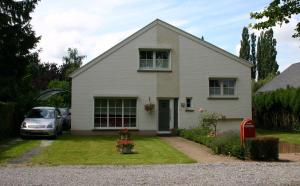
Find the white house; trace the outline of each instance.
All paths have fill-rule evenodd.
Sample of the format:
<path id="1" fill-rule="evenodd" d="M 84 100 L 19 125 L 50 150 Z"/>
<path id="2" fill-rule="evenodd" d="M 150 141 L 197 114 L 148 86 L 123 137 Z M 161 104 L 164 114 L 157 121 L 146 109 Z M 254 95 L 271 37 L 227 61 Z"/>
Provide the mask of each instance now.
<path id="1" fill-rule="evenodd" d="M 228 52 L 196 37 L 167 23 L 157 19 L 88 63 L 72 74 L 72 131 L 90 131 L 119 129 L 124 127 L 141 131 L 160 133 L 168 132 L 173 128 L 189 128 L 198 125 L 200 117 L 199 108 L 223 114 L 227 118 L 219 122 L 218 126 L 219 130 L 238 129 L 242 118 L 251 117 L 251 64 L 247 61 L 243 60 Z M 145 110 L 145 106 L 150 104 L 154 104 L 154 109 L 150 112 Z"/>

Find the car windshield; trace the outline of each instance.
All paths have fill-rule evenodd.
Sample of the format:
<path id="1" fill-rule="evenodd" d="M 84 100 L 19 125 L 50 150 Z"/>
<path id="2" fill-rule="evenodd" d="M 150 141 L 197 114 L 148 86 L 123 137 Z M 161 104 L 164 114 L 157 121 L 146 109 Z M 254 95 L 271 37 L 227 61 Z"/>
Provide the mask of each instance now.
<path id="1" fill-rule="evenodd" d="M 38 118 L 53 119 L 54 117 L 54 110 L 52 109 L 31 109 L 27 115 L 26 117 L 29 118 Z"/>

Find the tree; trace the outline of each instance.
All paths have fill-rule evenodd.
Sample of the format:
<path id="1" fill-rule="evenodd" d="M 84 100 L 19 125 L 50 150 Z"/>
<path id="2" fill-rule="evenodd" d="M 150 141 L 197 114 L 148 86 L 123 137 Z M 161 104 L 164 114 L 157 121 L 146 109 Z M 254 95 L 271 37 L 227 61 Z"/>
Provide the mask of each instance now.
<path id="1" fill-rule="evenodd" d="M 64 56 L 63 59 L 64 63 L 63 64 L 60 68 L 62 77 L 62 79 L 67 80 L 69 79 L 69 75 L 76 70 L 81 67 L 84 58 L 86 58 L 86 56 L 84 55 L 79 55 L 78 50 L 75 48 L 68 48 L 68 52 L 67 56 Z"/>
<path id="2" fill-rule="evenodd" d="M 251 72 L 251 78 L 255 80 L 256 78 L 256 36 L 253 32 L 251 35 L 251 47 L 250 62 L 251 60 L 253 67 L 252 65 Z"/>
<path id="3" fill-rule="evenodd" d="M 274 75 L 278 73 L 278 67 L 279 67 L 276 60 L 277 51 L 276 50 L 276 40 L 273 36 L 273 30 L 271 29 L 269 30 L 261 33 L 258 39 L 257 48 L 257 66 L 258 80 L 263 79 L 264 79 L 270 74 L 274 74 Z"/>
<path id="4" fill-rule="evenodd" d="M 253 25 L 253 28 L 258 29 L 266 29 L 275 26 L 276 24 L 280 24 L 280 27 L 283 23 L 287 24 L 292 15 L 296 15 L 300 13 L 300 1 L 298 0 L 274 0 L 269 4 L 270 5 L 261 12 L 254 12 L 250 13 L 251 18 L 257 19 L 261 20 L 259 19 L 267 18 L 267 20 L 265 21 L 260 22 Z M 300 22 L 298 22 L 295 29 L 296 32 L 293 35 L 293 37 L 300 37 Z"/>
<path id="5" fill-rule="evenodd" d="M 239 57 L 244 59 L 248 61 L 250 58 L 250 47 L 249 36 L 249 32 L 247 27 L 244 27 L 242 33 L 241 48 L 240 47 Z"/>
<path id="6" fill-rule="evenodd" d="M 26 80 L 28 76 L 26 75 L 27 66 L 30 62 L 34 63 L 38 63 L 38 56 L 37 52 L 31 52 L 36 46 L 40 38 L 35 36 L 35 32 L 33 31 L 30 23 L 31 19 L 30 13 L 32 13 L 35 8 L 37 4 L 38 0 L 25 0 L 21 1 L 5 0 L 0 0 L 0 88 L 0 101 L 16 101 L 19 95 L 25 91 L 20 90 L 25 87 L 26 91 L 28 87 L 24 86 L 30 86 Z"/>

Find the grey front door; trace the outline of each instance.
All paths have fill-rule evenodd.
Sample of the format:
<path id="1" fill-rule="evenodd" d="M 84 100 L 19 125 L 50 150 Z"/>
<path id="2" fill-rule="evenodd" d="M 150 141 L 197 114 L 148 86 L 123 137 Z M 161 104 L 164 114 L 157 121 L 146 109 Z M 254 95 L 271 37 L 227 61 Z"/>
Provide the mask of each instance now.
<path id="1" fill-rule="evenodd" d="M 170 107 L 169 100 L 159 100 L 159 111 L 158 109 L 159 113 L 159 131 L 169 131 L 170 127 L 169 125 L 170 121 Z"/>

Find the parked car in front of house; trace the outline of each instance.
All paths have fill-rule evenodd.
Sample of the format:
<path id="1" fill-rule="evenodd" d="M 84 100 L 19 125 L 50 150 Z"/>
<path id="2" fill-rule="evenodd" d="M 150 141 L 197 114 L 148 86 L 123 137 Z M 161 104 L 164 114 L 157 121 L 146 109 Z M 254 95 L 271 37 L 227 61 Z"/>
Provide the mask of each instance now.
<path id="1" fill-rule="evenodd" d="M 25 118 L 21 125 L 21 127 L 20 131 L 21 137 L 34 136 L 46 136 L 50 137 L 55 138 L 60 134 L 62 134 L 62 117 L 58 108 L 52 107 L 33 107 L 25 116 Z"/>
<path id="2" fill-rule="evenodd" d="M 69 108 L 59 108 L 60 111 L 62 116 L 62 124 L 63 130 L 70 130 L 71 128 L 71 109 Z"/>

